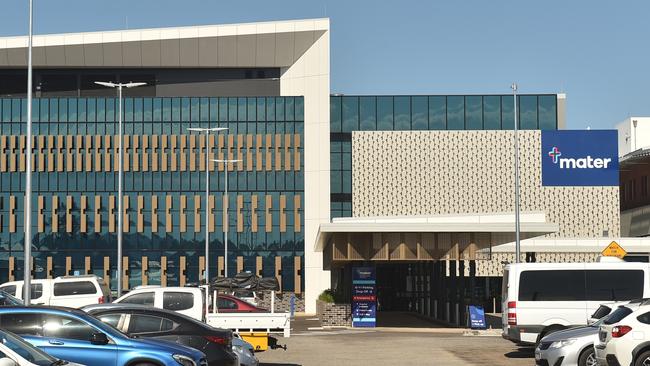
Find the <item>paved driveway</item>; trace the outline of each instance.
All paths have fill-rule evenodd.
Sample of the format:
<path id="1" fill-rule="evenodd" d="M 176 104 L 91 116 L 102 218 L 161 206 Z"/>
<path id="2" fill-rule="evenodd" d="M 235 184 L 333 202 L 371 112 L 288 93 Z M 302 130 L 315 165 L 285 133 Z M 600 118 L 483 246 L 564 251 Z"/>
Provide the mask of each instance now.
<path id="1" fill-rule="evenodd" d="M 391 365 L 476 365 L 505 366 L 534 365 L 532 350 L 519 349 L 513 344 L 498 337 L 464 336 L 458 333 L 446 333 L 442 329 L 431 332 L 424 331 L 418 332 L 383 330 L 360 330 L 313 331 L 297 332 L 287 339 L 280 338 L 280 344 L 287 344 L 288 350 L 271 350 L 258 354 L 261 364 L 269 366 L 308 366 L 333 365 L 337 366 L 350 365 Z"/>

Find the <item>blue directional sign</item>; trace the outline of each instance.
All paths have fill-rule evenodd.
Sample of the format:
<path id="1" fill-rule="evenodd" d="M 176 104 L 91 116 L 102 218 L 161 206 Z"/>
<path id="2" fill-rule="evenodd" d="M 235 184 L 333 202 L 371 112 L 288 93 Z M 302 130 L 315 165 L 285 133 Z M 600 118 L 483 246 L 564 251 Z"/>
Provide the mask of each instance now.
<path id="1" fill-rule="evenodd" d="M 377 301 L 376 296 L 376 273 L 374 267 L 354 267 L 352 275 L 353 279 L 352 288 L 352 311 L 353 327 L 376 327 L 376 322 Z"/>
<path id="2" fill-rule="evenodd" d="M 552 131 L 542 131 L 542 163 L 542 186 L 619 186 L 618 146 L 617 130 L 564 130 Z"/>

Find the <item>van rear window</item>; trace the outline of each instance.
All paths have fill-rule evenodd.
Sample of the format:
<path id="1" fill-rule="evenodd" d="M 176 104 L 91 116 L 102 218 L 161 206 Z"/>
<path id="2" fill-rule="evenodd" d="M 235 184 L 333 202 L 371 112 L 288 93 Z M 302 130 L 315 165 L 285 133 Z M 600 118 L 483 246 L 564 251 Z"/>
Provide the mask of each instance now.
<path id="1" fill-rule="evenodd" d="M 96 294 L 97 290 L 93 282 L 87 281 L 72 281 L 70 282 L 62 282 L 54 283 L 53 290 L 54 297 L 55 296 L 84 295 L 87 294 Z"/>

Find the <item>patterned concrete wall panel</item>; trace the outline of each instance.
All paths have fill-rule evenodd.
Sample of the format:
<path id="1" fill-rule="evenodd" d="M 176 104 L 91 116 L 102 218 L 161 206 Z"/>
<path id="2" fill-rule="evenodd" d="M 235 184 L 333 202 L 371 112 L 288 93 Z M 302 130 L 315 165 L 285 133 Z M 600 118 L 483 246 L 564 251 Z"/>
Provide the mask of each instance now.
<path id="1" fill-rule="evenodd" d="M 545 252 L 543 253 L 536 253 L 535 257 L 536 262 L 545 263 L 572 263 L 597 262 L 600 253 L 576 252 Z M 503 277 L 503 262 L 512 263 L 515 261 L 515 253 L 492 253 L 490 260 L 479 260 L 475 261 L 476 265 L 476 276 L 483 277 Z M 522 253 L 521 261 L 524 262 L 526 253 Z"/>
<path id="2" fill-rule="evenodd" d="M 508 131 L 386 131 L 382 132 L 354 132 L 352 145 L 353 165 L 353 216 L 369 216 L 429 215 L 475 213 L 514 212 L 514 180 L 513 133 Z M 620 230 L 618 201 L 619 187 L 541 187 L 541 131 L 520 131 L 521 211 L 545 211 L 547 221 L 559 224 L 559 231 L 549 236 L 558 237 L 585 237 L 618 236 Z"/>

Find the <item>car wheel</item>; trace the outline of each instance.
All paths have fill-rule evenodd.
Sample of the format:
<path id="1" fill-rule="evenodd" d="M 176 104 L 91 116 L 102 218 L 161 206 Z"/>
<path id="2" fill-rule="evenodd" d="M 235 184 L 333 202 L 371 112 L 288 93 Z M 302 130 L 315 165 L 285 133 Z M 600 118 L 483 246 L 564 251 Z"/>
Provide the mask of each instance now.
<path id="1" fill-rule="evenodd" d="M 581 366 L 597 366 L 597 361 L 595 357 L 595 353 L 593 347 L 589 347 L 581 353 L 578 361 L 578 365 Z"/>
<path id="2" fill-rule="evenodd" d="M 636 366 L 650 366 L 650 351 L 645 351 L 637 358 L 635 363 L 633 364 Z"/>

